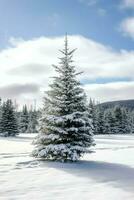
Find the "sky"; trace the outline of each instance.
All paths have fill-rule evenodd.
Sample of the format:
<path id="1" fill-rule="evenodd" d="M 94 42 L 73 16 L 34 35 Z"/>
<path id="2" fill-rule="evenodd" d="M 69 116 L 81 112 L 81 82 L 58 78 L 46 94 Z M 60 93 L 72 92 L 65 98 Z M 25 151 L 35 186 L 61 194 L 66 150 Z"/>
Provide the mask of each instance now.
<path id="1" fill-rule="evenodd" d="M 4 99 L 11 98 L 20 105 L 25 103 L 30 106 L 36 102 L 40 107 L 42 97 L 47 89 L 52 76 L 55 74 L 52 64 L 58 64 L 60 55 L 58 50 L 64 47 L 64 34 L 68 32 L 69 48 L 78 48 L 74 55 L 74 58 L 77 71 L 83 71 L 83 73 L 79 78 L 86 93 L 88 98 L 92 98 L 97 101 L 101 102 L 125 99 L 134 99 L 134 13 L 134 0 L 49 0 L 0 0 L 0 86 L 0 96 Z"/>

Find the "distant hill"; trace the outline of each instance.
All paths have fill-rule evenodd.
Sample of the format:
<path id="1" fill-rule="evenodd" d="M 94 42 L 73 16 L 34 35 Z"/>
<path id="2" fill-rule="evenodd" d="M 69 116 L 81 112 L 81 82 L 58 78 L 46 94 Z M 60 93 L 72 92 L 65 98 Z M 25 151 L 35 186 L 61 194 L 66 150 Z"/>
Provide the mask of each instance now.
<path id="1" fill-rule="evenodd" d="M 115 101 L 107 102 L 99 104 L 99 106 L 100 106 L 105 109 L 114 107 L 114 106 L 118 105 L 122 107 L 125 107 L 129 109 L 134 110 L 134 100 L 118 100 L 120 101 Z"/>

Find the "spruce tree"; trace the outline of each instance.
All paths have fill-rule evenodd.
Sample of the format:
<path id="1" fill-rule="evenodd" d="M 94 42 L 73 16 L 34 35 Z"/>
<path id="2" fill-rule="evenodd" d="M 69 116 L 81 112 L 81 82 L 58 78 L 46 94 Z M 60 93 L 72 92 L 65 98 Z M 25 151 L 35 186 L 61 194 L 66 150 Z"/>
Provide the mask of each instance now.
<path id="1" fill-rule="evenodd" d="M 97 134 L 97 129 L 98 123 L 97 119 L 98 120 L 97 118 L 98 110 L 97 106 L 95 105 L 95 101 L 93 101 L 90 97 L 89 106 L 89 110 L 90 118 L 92 118 L 93 129 L 93 133 L 96 134 Z"/>
<path id="2" fill-rule="evenodd" d="M 119 106 L 115 106 L 115 107 L 108 109 L 106 109 L 104 113 L 105 125 L 105 132 L 108 134 L 115 134 L 130 133 L 131 128 L 129 117 L 129 113 L 126 109 Z"/>
<path id="3" fill-rule="evenodd" d="M 7 101 L 3 103 L 2 110 L 1 126 L 1 131 L 4 135 L 5 133 L 5 136 L 14 136 L 19 132 L 18 129 L 18 125 L 15 112 L 13 104 L 11 100 L 9 98 Z"/>
<path id="4" fill-rule="evenodd" d="M 89 116 L 88 109 L 86 103 L 86 97 L 84 92 L 80 85 L 80 82 L 76 78 L 78 74 L 75 69 L 75 66 L 71 63 L 73 63 L 72 57 L 75 50 L 69 50 L 68 45 L 67 37 L 66 35 L 64 49 L 59 51 L 64 55 L 60 59 L 59 65 L 54 67 L 58 75 L 54 79 L 52 84 L 50 84 L 50 90 L 46 94 L 44 98 L 44 106 L 42 112 L 42 117 L 40 120 L 40 132 L 34 143 L 36 147 L 32 154 L 36 157 L 39 157 L 47 159 L 63 161 L 68 161 L 66 160 L 74 161 L 78 160 L 85 152 L 90 152 L 89 147 L 93 145 L 93 139 L 92 122 L 90 118 L 89 120 Z"/>
<path id="5" fill-rule="evenodd" d="M 127 134 L 129 134 L 131 132 L 129 118 L 129 112 L 126 108 L 122 108 L 122 133 Z"/>
<path id="6" fill-rule="evenodd" d="M 128 122 L 130 133 L 134 133 L 134 111 L 132 111 L 128 113 L 128 121 L 129 123 Z"/>
<path id="7" fill-rule="evenodd" d="M 109 115 L 109 119 L 110 129 L 111 130 L 110 133 L 112 134 L 116 134 L 117 133 L 116 126 L 116 122 L 115 111 L 113 107 L 110 111 L 111 113 L 111 115 Z"/>
<path id="8" fill-rule="evenodd" d="M 105 127 L 104 126 L 105 132 L 104 130 L 105 134 L 111 134 L 112 132 L 112 115 L 111 117 L 112 113 L 111 115 L 111 109 L 107 109 L 104 111 L 104 115 Z"/>
<path id="9" fill-rule="evenodd" d="M 27 105 L 24 105 L 22 111 L 20 115 L 19 130 L 21 133 L 26 133 L 28 129 L 29 121 L 29 115 L 27 107 Z"/>
<path id="10" fill-rule="evenodd" d="M 119 134 L 122 133 L 122 111 L 120 107 L 121 106 L 115 106 L 114 110 L 115 122 L 115 131 L 116 135 L 118 132 Z"/>
<path id="11" fill-rule="evenodd" d="M 34 110 L 35 111 L 31 110 L 29 112 L 29 121 L 27 131 L 27 133 L 37 133 L 37 128 L 38 124 L 37 117 L 37 112 Z"/>
<path id="12" fill-rule="evenodd" d="M 97 121 L 96 134 L 105 134 L 105 125 L 104 116 L 104 112 L 102 108 L 98 108 L 97 111 L 96 115 L 97 113 Z"/>
<path id="13" fill-rule="evenodd" d="M 2 101 L 0 97 L 0 133 L 2 133 L 1 125 L 2 117 Z"/>

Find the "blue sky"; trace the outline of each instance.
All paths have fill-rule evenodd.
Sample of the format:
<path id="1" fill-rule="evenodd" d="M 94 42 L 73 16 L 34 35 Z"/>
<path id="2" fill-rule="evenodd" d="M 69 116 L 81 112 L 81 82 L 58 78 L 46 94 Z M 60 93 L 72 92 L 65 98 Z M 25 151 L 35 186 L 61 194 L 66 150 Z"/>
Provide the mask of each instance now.
<path id="1" fill-rule="evenodd" d="M 133 49 L 133 43 L 129 37 L 124 37 L 119 30 L 119 25 L 124 18 L 132 16 L 134 11 L 130 9 L 121 9 L 122 0 L 21 0 L 23 1 L 15 0 L 0 0 L 0 41 L 1 47 L 6 47 L 9 37 L 21 37 L 25 39 L 30 39 L 34 37 L 39 37 L 43 35 L 48 36 L 57 36 L 65 34 L 66 31 L 70 34 L 79 34 L 97 41 L 110 46 L 116 49 Z"/>
<path id="2" fill-rule="evenodd" d="M 23 103 L 33 102 L 35 98 L 39 103 L 42 97 L 42 92 L 48 88 L 49 78 L 55 73 L 50 65 L 58 63 L 57 57 L 59 57 L 58 50 L 63 47 L 65 34 L 67 31 L 70 47 L 78 49 L 75 54 L 75 62 L 78 71 L 84 71 L 83 75 L 79 78 L 86 92 L 88 97 L 94 98 L 100 102 L 123 99 L 134 99 L 134 93 L 132 92 L 134 89 L 134 0 L 21 0 L 0 0 L 0 67 L 1 71 L 0 76 L 0 96 L 3 98 L 12 98 Z"/>

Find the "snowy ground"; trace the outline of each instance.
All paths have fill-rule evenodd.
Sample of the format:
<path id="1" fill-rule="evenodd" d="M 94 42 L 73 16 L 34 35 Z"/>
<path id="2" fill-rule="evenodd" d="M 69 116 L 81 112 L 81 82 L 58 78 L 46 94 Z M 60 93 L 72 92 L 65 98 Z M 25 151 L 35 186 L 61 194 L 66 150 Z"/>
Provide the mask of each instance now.
<path id="1" fill-rule="evenodd" d="M 122 200 L 134 200 L 134 136 L 130 135 L 126 136 L 96 136 L 96 153 L 85 155 L 82 161 L 73 164 L 71 163 L 63 164 L 65 163 L 45 162 L 36 160 L 29 156 L 30 153 L 33 147 L 31 144 L 33 138 L 33 134 L 22 134 L 16 138 L 0 138 L 0 200 L 28 200 L 32 198 L 32 200 L 62 200 L 60 199 L 69 200 L 115 200 L 113 199 Z"/>

